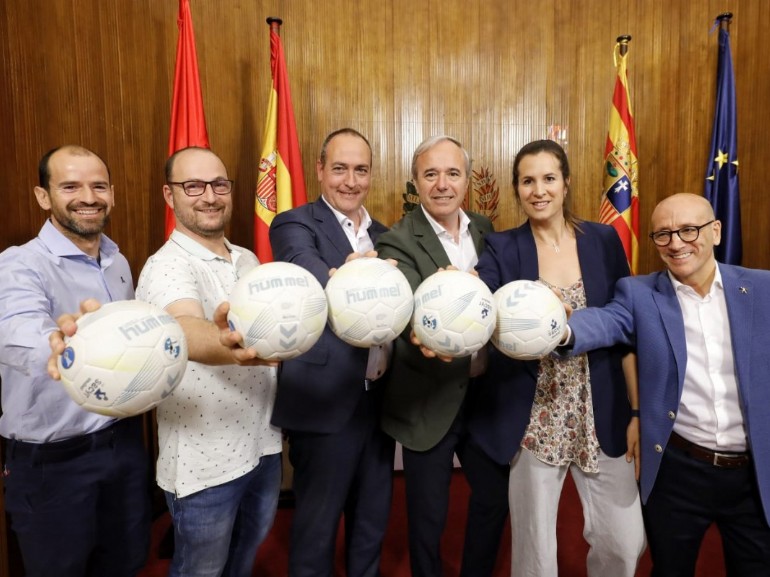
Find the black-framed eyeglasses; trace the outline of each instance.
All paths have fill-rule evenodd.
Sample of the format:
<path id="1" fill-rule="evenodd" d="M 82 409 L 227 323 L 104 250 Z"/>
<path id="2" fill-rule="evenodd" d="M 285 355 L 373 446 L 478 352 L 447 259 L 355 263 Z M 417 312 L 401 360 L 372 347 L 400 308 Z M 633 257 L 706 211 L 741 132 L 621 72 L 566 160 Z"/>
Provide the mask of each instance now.
<path id="1" fill-rule="evenodd" d="M 168 182 L 169 185 L 180 185 L 187 196 L 200 196 L 204 194 L 207 185 L 211 186 L 213 192 L 217 195 L 226 195 L 231 192 L 234 181 L 227 179 L 217 179 L 213 181 L 192 180 L 181 182 Z"/>
<path id="2" fill-rule="evenodd" d="M 673 234 L 677 234 L 682 241 L 690 243 L 697 240 L 701 229 L 715 222 L 715 220 L 712 220 L 700 226 L 689 226 L 681 228 L 677 230 L 670 231 L 666 230 L 650 233 L 649 236 L 656 245 L 663 247 L 668 246 L 672 240 Z"/>

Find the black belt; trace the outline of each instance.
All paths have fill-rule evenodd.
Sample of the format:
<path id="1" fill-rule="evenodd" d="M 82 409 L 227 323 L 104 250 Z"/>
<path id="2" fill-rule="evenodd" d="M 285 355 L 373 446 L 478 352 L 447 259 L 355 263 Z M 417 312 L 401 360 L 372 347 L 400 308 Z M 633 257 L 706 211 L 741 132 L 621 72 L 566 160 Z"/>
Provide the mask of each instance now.
<path id="1" fill-rule="evenodd" d="M 88 452 L 98 449 L 113 446 L 114 440 L 134 419 L 124 419 L 116 422 L 105 428 L 95 432 L 59 441 L 43 443 L 32 443 L 10 439 L 6 441 L 8 459 L 17 459 L 30 460 L 35 464 L 64 462 L 78 457 Z"/>
<path id="2" fill-rule="evenodd" d="M 751 461 L 751 455 L 747 452 L 718 452 L 701 446 L 691 442 L 672 431 L 669 441 L 669 445 L 678 448 L 694 459 L 708 463 L 716 467 L 733 469 L 742 468 L 748 466 Z"/>

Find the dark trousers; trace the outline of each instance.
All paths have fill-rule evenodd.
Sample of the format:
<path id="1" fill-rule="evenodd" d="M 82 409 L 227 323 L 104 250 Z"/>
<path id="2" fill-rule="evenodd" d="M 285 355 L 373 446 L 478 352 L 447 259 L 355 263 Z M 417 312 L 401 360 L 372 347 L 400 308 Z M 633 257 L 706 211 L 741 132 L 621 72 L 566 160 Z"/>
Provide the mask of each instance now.
<path id="1" fill-rule="evenodd" d="M 462 417 L 458 416 L 449 431 L 436 446 L 426 451 L 413 451 L 404 447 L 403 454 L 408 523 L 410 561 L 412 577 L 437 577 L 442 575 L 440 541 L 445 527 L 449 503 L 449 490 L 453 468 L 453 453 L 457 453 L 471 489 L 465 538 L 461 575 L 465 577 L 484 577 L 492 575 L 508 510 L 508 481 L 509 467 L 499 465 L 487 457 L 465 434 Z"/>
<path id="2" fill-rule="evenodd" d="M 150 526 L 147 457 L 142 438 L 141 419 L 135 418 L 119 421 L 104 431 L 56 443 L 37 445 L 7 440 L 5 471 L 5 500 L 12 527 L 18 538 L 27 577 L 131 577 L 137 574 L 145 564 L 149 546 Z"/>
<path id="3" fill-rule="evenodd" d="M 293 486 L 296 502 L 292 524 L 289 560 L 289 577 L 330 577 L 334 574 L 334 559 L 336 538 L 340 520 L 344 513 L 346 550 L 346 576 L 351 577 L 373 577 L 379 574 L 380 554 L 391 505 L 394 450 L 394 441 L 380 430 L 379 421 L 381 391 L 369 391 L 363 397 L 354 415 L 341 431 L 331 434 L 323 434 L 289 431 L 289 457 L 294 470 Z"/>
<path id="4" fill-rule="evenodd" d="M 718 468 L 709 463 L 694 459 L 677 448 L 669 446 L 665 451 L 654 487 L 643 510 L 645 525 L 653 564 L 652 577 L 693 577 L 699 550 L 706 531 L 712 523 L 716 523 L 722 537 L 727 577 L 770 577 L 770 528 L 765 520 L 752 465 L 737 469 Z"/>

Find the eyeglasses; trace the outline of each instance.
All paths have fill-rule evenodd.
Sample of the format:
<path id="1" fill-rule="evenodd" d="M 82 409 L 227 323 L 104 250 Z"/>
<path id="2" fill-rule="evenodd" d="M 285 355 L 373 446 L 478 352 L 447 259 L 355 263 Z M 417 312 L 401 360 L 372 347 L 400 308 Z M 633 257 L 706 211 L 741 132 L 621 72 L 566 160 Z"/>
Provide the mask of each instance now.
<path id="1" fill-rule="evenodd" d="M 701 229 L 715 222 L 715 220 L 712 220 L 700 226 L 689 226 L 681 228 L 677 230 L 670 231 L 666 230 L 657 232 L 650 233 L 649 236 L 656 245 L 662 247 L 668 246 L 673 238 L 673 234 L 676 233 L 682 241 L 690 243 L 697 240 Z"/>
<path id="2" fill-rule="evenodd" d="M 191 197 L 203 195 L 207 185 L 210 185 L 215 195 L 226 195 L 231 192 L 234 181 L 226 179 L 216 179 L 218 180 L 210 181 L 192 180 L 181 182 L 168 182 L 169 185 L 178 185 L 182 187 L 186 195 Z"/>

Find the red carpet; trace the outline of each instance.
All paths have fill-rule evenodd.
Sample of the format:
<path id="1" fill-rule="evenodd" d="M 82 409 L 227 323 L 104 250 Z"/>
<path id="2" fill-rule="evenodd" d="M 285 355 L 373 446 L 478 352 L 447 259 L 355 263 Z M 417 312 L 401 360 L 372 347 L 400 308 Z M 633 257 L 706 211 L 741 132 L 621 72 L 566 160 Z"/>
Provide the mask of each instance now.
<path id="1" fill-rule="evenodd" d="M 561 502 L 557 530 L 559 542 L 559 577 L 586 577 L 585 559 L 588 547 L 582 537 L 582 512 L 574 485 L 568 475 Z M 406 532 L 406 515 L 403 477 L 397 473 L 394 484 L 393 507 L 383 550 L 381 568 L 383 577 L 409 577 L 409 565 Z M 465 523 L 468 487 L 462 474 L 458 472 L 454 475 L 448 523 L 442 543 L 445 577 L 452 577 L 459 574 Z M 287 573 L 288 546 L 292 509 L 286 508 L 278 511 L 273 528 L 261 548 L 255 561 L 253 577 L 284 577 Z M 701 552 L 695 577 L 720 577 L 725 575 L 720 538 L 714 527 L 708 533 Z M 166 577 L 169 561 L 157 557 L 158 544 L 171 523 L 167 514 L 159 518 L 153 526 L 153 547 L 150 561 L 139 577 Z M 510 531 L 507 527 L 497 562 L 495 577 L 508 577 L 510 570 Z M 648 553 L 646 551 L 637 572 L 637 577 L 648 576 L 651 567 Z M 337 576 L 344 576 L 342 540 L 340 535 L 337 551 Z"/>

